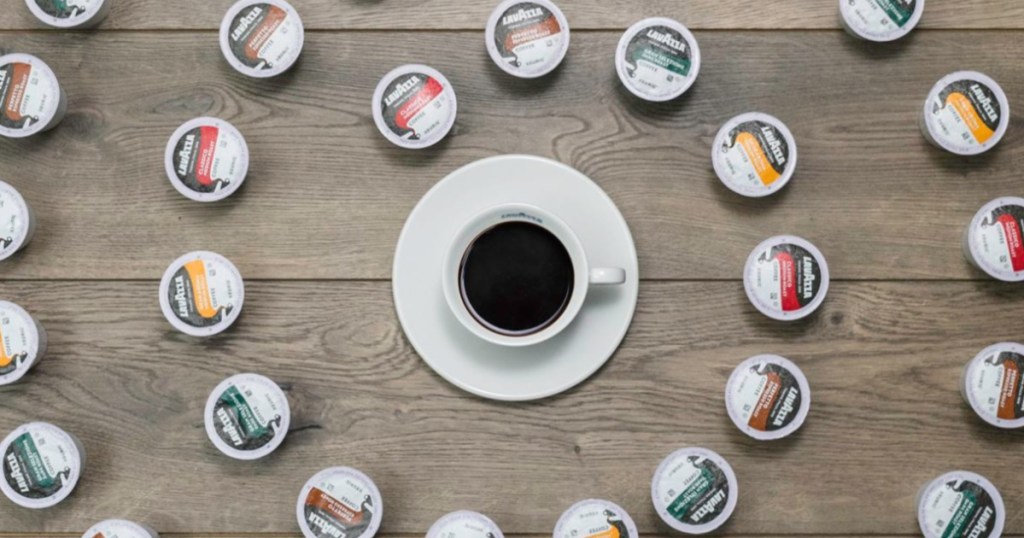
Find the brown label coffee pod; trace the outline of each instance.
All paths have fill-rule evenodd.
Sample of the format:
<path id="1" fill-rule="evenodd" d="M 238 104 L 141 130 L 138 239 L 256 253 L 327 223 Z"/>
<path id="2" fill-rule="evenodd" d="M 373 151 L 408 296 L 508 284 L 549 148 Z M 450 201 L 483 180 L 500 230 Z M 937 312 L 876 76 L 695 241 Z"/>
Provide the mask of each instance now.
<path id="1" fill-rule="evenodd" d="M 436 144 L 446 136 L 454 125 L 457 111 L 456 95 L 449 81 L 439 72 L 427 66 L 414 64 L 398 67 L 387 74 L 380 80 L 373 96 L 372 109 L 376 126 L 383 136 L 397 146 L 409 149 L 422 149 Z"/>
<path id="2" fill-rule="evenodd" d="M 748 358 L 735 368 L 726 385 L 725 400 L 728 413 L 734 424 L 747 435 L 757 440 L 773 440 L 785 437 L 799 429 L 806 419 L 810 408 L 810 389 L 806 378 L 801 370 L 789 360 L 777 355 L 764 354 Z"/>
<path id="3" fill-rule="evenodd" d="M 870 41 L 881 42 L 894 41 L 910 33 L 920 21 L 925 7 L 925 0 L 839 0 L 840 19 L 847 32 L 856 37 Z"/>
<path id="4" fill-rule="evenodd" d="M 649 101 L 660 102 L 672 100 L 686 92 L 696 80 L 700 70 L 701 62 L 700 49 L 695 38 L 687 28 L 677 21 L 662 16 L 639 21 L 626 30 L 619 41 L 615 60 L 618 77 L 626 89 L 636 96 Z"/>
<path id="5" fill-rule="evenodd" d="M 258 78 L 267 78 L 279 75 L 289 69 L 297 62 L 304 44 L 304 26 L 296 10 L 285 0 L 239 0 L 226 13 L 221 24 L 219 37 L 222 54 L 231 66 L 241 74 Z"/>
<path id="6" fill-rule="evenodd" d="M 0 180 L 0 261 L 7 259 L 27 245 L 33 237 L 35 229 L 35 218 L 30 206 L 18 191 L 12 186 Z"/>
<path id="7" fill-rule="evenodd" d="M 717 453 L 703 448 L 691 447 L 678 450 L 667 457 L 658 467 L 652 480 L 651 495 L 655 510 L 664 522 L 677 531 L 687 534 L 703 534 L 713 531 L 723 525 L 733 513 L 738 499 L 738 486 L 736 477 L 730 465 Z"/>
<path id="8" fill-rule="evenodd" d="M 545 75 L 559 66 L 567 52 L 570 39 L 569 25 L 562 11 L 550 0 L 505 0 L 496 7 L 489 18 L 485 32 L 486 48 L 494 63 L 507 73 L 520 78 L 536 78 Z"/>
<path id="9" fill-rule="evenodd" d="M 999 143 L 1008 128 L 1010 117 L 1010 108 L 1005 92 L 991 77 L 975 71 L 959 71 L 943 77 L 930 91 L 923 107 L 922 132 L 926 139 L 937 147 L 958 155 L 969 156 L 986 152 Z"/>
<path id="10" fill-rule="evenodd" d="M 296 514 L 299 526 L 305 538 L 373 538 L 378 531 L 383 515 L 383 502 L 379 490 L 372 480 L 360 471 L 347 467 L 333 467 L 321 471 L 308 480 L 300 492 L 296 507 Z"/>
<path id="11" fill-rule="evenodd" d="M 290 406 L 285 394 L 276 383 L 262 375 L 249 373 L 234 375 L 223 381 L 211 392 L 206 405 L 204 416 L 205 427 L 209 438 L 222 453 L 239 460 L 255 460 L 268 455 L 280 446 L 287 434 L 290 423 Z"/>
<path id="12" fill-rule="evenodd" d="M 22 507 L 34 509 L 48 508 L 57 505 L 71 494 L 78 482 L 85 465 L 85 450 L 77 438 L 52 424 L 41 422 L 31 422 L 18 427 L 0 443 L 0 453 L 3 457 L 2 474 L 0 489 L 12 501 Z"/>
<path id="13" fill-rule="evenodd" d="M 811 314 L 820 306 L 828 292 L 830 278 L 828 266 L 822 253 L 807 240 L 794 236 L 775 236 L 764 241 L 755 248 L 748 258 L 744 272 L 744 285 L 749 300 L 761 312 L 770 318 L 782 321 L 790 321 L 803 318 Z"/>
<path id="14" fill-rule="evenodd" d="M 147 526 L 121 519 L 109 519 L 91 526 L 81 538 L 159 538 L 159 534 L 155 531 Z"/>
<path id="15" fill-rule="evenodd" d="M 40 59 L 32 55 L 16 53 L 0 56 L 0 123 L 0 136 L 11 138 L 24 138 L 51 129 L 61 121 L 66 113 L 67 99 L 52 69 Z"/>
<path id="16" fill-rule="evenodd" d="M 170 265 L 164 274 L 160 284 L 159 297 L 160 305 L 165 317 L 176 329 L 191 336 L 206 337 L 221 333 L 237 320 L 244 302 L 244 282 L 236 267 L 221 255 L 207 251 L 194 251 L 181 256 Z"/>
<path id="17" fill-rule="evenodd" d="M 925 538 L 998 538 L 1002 535 L 1006 515 L 1003 500 L 999 492 L 992 483 L 978 474 L 967 471 L 952 471 L 941 476 L 924 486 L 917 496 L 917 513 L 920 530 Z"/>
<path id="18" fill-rule="evenodd" d="M 24 309 L 18 305 L 7 301 L 0 301 L 0 386 L 11 384 L 20 381 L 27 373 L 45 355 L 47 344 L 46 333 L 41 324 L 37 321 Z"/>
<path id="19" fill-rule="evenodd" d="M 202 202 L 212 202 L 225 199 L 235 192 L 245 180 L 249 165 L 249 152 L 244 136 L 232 125 L 226 121 L 210 117 L 200 117 L 189 121 L 179 127 L 168 141 L 165 152 L 165 169 L 168 179 L 178 192 L 190 199 Z"/>
<path id="20" fill-rule="evenodd" d="M 106 16 L 113 0 L 25 0 L 30 12 L 41 22 L 51 27 L 67 29 L 76 29 L 93 27 L 103 20 Z"/>
<path id="21" fill-rule="evenodd" d="M 1004 342 L 987 347 L 968 362 L 963 371 L 961 379 L 961 393 L 965 400 L 981 419 L 994 426 L 1006 429 L 1024 428 L 1024 344 Z"/>
<path id="22" fill-rule="evenodd" d="M 557 538 L 638 538 L 638 533 L 635 523 L 627 512 L 616 504 L 609 501 L 598 499 L 588 499 L 576 503 L 564 512 L 556 524 L 552 537 Z"/>
<path id="23" fill-rule="evenodd" d="M 427 532 L 426 538 L 504 538 L 502 531 L 491 519 L 484 515 L 473 511 L 462 510 L 447 514 L 435 522 Z"/>

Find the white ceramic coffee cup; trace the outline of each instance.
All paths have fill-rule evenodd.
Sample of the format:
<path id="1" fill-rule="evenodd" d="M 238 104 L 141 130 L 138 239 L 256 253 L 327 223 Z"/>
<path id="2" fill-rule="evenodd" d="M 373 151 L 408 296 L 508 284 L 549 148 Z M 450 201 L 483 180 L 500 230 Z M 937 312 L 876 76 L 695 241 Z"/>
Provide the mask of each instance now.
<path id="1" fill-rule="evenodd" d="M 525 346 L 537 344 L 553 337 L 570 325 L 582 308 L 590 285 L 622 285 L 626 279 L 625 269 L 615 267 L 591 267 L 579 238 L 566 223 L 554 215 L 536 206 L 517 203 L 511 203 L 493 207 L 480 213 L 466 222 L 457 233 L 450 245 L 443 263 L 442 276 L 442 287 L 445 298 L 453 314 L 467 330 L 481 338 L 492 343 L 505 346 Z M 482 233 L 495 226 L 511 222 L 525 222 L 543 227 L 557 238 L 565 248 L 573 267 L 573 288 L 571 296 L 560 316 L 541 330 L 522 335 L 509 335 L 498 333 L 479 322 L 469 310 L 462 297 L 460 286 L 461 264 L 467 250 Z"/>

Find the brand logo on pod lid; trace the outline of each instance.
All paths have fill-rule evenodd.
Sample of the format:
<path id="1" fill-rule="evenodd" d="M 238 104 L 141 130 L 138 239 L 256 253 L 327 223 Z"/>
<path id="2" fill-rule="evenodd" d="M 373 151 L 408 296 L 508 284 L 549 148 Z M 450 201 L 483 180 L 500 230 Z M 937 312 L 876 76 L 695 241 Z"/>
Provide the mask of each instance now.
<path id="1" fill-rule="evenodd" d="M 777 236 L 768 239 L 757 246 L 748 258 L 744 272 L 744 284 L 748 298 L 755 307 L 767 316 L 782 321 L 796 320 L 808 316 L 818 308 L 826 296 L 829 285 L 829 270 L 824 257 L 816 247 L 806 240 L 795 236 Z"/>
<path id="2" fill-rule="evenodd" d="M 37 19 L 47 25 L 59 28 L 82 28 L 94 26 L 104 18 L 109 10 L 110 0 L 25 0 L 28 8 Z"/>
<path id="3" fill-rule="evenodd" d="M 687 28 L 677 21 L 666 18 L 649 18 L 638 22 L 625 31 L 619 42 L 616 54 L 616 69 L 621 82 L 631 93 L 645 100 L 659 102 L 675 99 L 687 91 L 695 81 L 700 69 L 700 49 L 695 38 Z"/>
<path id="4" fill-rule="evenodd" d="M 920 528 L 925 538 L 995 538 L 1001 536 L 1005 521 L 1005 507 L 999 491 L 985 478 L 969 471 L 953 471 L 940 476 L 925 486 L 918 496 L 918 520 Z"/>
<path id="5" fill-rule="evenodd" d="M 9 258 L 30 242 L 34 231 L 34 222 L 32 212 L 28 204 L 18 191 L 12 186 L 0 180 L 0 261 Z"/>
<path id="6" fill-rule="evenodd" d="M 965 231 L 964 242 L 964 253 L 968 260 L 978 268 L 993 278 L 1007 282 L 1017 282 L 1024 281 L 1024 198 L 1014 197 L 1003 197 L 991 201 L 983 206 L 975 215 Z"/>
<path id="7" fill-rule="evenodd" d="M 840 13 L 844 28 L 854 36 L 871 41 L 882 42 L 892 41 L 903 37 L 915 28 L 923 15 L 925 0 L 839 0 Z"/>
<path id="8" fill-rule="evenodd" d="M 986 347 L 965 366 L 961 381 L 961 394 L 978 416 L 991 425 L 1006 429 L 1020 428 L 1024 427 L 1024 344 L 1005 342 Z"/>
<path id="9" fill-rule="evenodd" d="M 943 77 L 930 91 L 923 110 L 922 132 L 931 143 L 954 154 L 963 155 L 976 155 L 987 151 L 1000 142 L 1008 127 L 1010 116 L 1010 107 L 1005 93 L 996 81 L 984 74 L 972 71 L 960 71 Z"/>
<path id="10" fill-rule="evenodd" d="M 232 325 L 238 317 L 244 302 L 244 282 L 236 267 L 221 255 L 206 251 L 195 251 L 181 256 L 169 266 L 161 281 L 159 296 L 161 308 L 166 318 L 176 329 L 187 334 L 200 337 L 211 336 L 222 332 Z"/>
<path id="11" fill-rule="evenodd" d="M 424 65 L 406 65 L 395 69 L 384 76 L 378 84 L 373 97 L 372 106 L 375 123 L 382 135 L 396 145 L 410 149 L 421 149 L 434 145 L 445 137 L 454 125 L 457 109 L 456 95 L 449 82 L 439 71 Z"/>
<path id="12" fill-rule="evenodd" d="M 304 27 L 299 15 L 291 5 L 283 0 L 239 0 L 227 11 L 220 28 L 220 42 L 222 53 L 232 67 L 244 75 L 260 78 L 273 77 L 286 71 L 296 63 L 302 50 L 304 42 Z"/>
<path id="13" fill-rule="evenodd" d="M 251 373 L 234 375 L 221 382 L 210 395 L 205 408 L 204 420 L 208 437 L 221 452 L 236 459 L 253 460 L 269 455 L 283 442 L 290 424 L 290 409 L 287 397 L 277 384 L 263 376 Z"/>
<path id="14" fill-rule="evenodd" d="M 45 353 L 47 339 L 46 334 L 41 325 L 32 318 L 30 314 L 18 305 L 5 301 L 0 301 L 0 386 L 14 383 L 20 380 L 39 360 Z"/>
<path id="15" fill-rule="evenodd" d="M 449 513 L 438 520 L 430 527 L 425 538 L 504 538 L 503 533 L 491 519 L 480 513 L 465 510 Z"/>
<path id="16" fill-rule="evenodd" d="M 57 124 L 63 115 L 66 102 L 55 75 L 48 65 L 37 57 L 26 54 L 11 54 L 0 57 L 0 136 L 12 138 L 23 138 L 46 130 Z"/>
<path id="17" fill-rule="evenodd" d="M 96 524 L 91 527 L 81 538 L 159 538 L 158 534 L 150 528 L 130 521 L 118 519 L 109 519 Z"/>
<path id="18" fill-rule="evenodd" d="M 736 477 L 730 465 L 717 453 L 703 448 L 691 447 L 678 450 L 663 460 L 655 472 L 651 488 L 652 501 L 655 509 L 663 521 L 676 530 L 688 534 L 701 534 L 713 531 L 725 523 L 734 511 L 739 493 Z"/>
<path id="19" fill-rule="evenodd" d="M 188 121 L 177 129 L 168 142 L 165 153 L 165 167 L 168 178 L 177 191 L 192 200 L 207 202 L 222 200 L 235 192 L 245 180 L 249 163 L 249 153 L 245 139 L 235 127 L 226 121 L 209 117 L 202 117 Z"/>
<path id="20" fill-rule="evenodd" d="M 776 355 L 758 355 L 747 359 L 734 369 L 726 385 L 725 400 L 728 413 L 735 425 L 746 434 L 758 440 L 773 440 L 787 436 L 801 427 L 807 416 L 810 406 L 810 389 L 805 376 L 793 362 Z"/>
<path id="21" fill-rule="evenodd" d="M 712 146 L 712 163 L 717 175 L 724 185 L 736 193 L 750 197 L 763 197 L 781 190 L 790 180 L 795 170 L 797 161 L 797 147 L 793 135 L 785 124 L 773 116 L 758 112 L 738 115 L 725 123 L 719 131 Z"/>
<path id="22" fill-rule="evenodd" d="M 0 489 L 10 500 L 25 508 L 39 509 L 51 507 L 61 502 L 74 490 L 84 466 L 85 454 L 78 440 L 60 428 L 44 422 L 33 422 L 22 425 L 9 434 L 0 445 L 0 454 L 3 458 L 2 469 L 3 478 L 0 482 Z"/>
<path id="23" fill-rule="evenodd" d="M 547 0 L 505 0 L 495 8 L 488 21 L 485 33 L 485 43 L 489 54 L 496 65 L 509 74 L 523 78 L 536 78 L 551 72 L 562 62 L 568 50 L 570 35 L 569 25 L 562 11 L 553 3 Z"/>
<path id="24" fill-rule="evenodd" d="M 378 531 L 383 515 L 383 502 L 379 490 L 369 477 L 357 470 L 347 467 L 333 467 L 321 471 L 308 480 L 299 493 L 296 508 L 297 520 L 305 538 L 372 538 Z"/>
<path id="25" fill-rule="evenodd" d="M 553 534 L 553 538 L 638 538 L 638 533 L 635 523 L 627 512 L 616 504 L 609 501 L 597 499 L 588 499 L 576 503 L 564 512 L 556 524 Z"/>

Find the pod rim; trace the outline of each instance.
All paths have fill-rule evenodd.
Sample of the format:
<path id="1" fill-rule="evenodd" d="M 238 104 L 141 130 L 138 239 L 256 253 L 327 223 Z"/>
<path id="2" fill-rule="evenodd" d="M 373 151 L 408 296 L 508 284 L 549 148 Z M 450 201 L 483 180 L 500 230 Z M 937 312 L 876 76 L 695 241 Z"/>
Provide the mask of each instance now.
<path id="1" fill-rule="evenodd" d="M 306 497 L 315 484 L 331 476 L 340 475 L 353 477 L 363 482 L 368 489 L 375 506 L 370 524 L 361 535 L 349 538 L 373 538 L 377 533 L 383 518 L 384 508 L 383 499 L 377 486 L 369 476 L 354 468 L 345 466 L 336 466 L 321 470 L 308 479 L 300 490 L 296 505 L 296 515 L 299 526 L 305 538 L 320 538 L 309 527 L 305 520 L 304 503 Z"/>
<path id="2" fill-rule="evenodd" d="M 439 71 L 429 66 L 422 64 L 405 64 L 391 70 L 380 79 L 373 94 L 372 109 L 375 124 L 382 135 L 396 146 L 407 149 L 423 149 L 435 145 L 448 136 L 455 122 L 457 114 L 457 98 L 454 88 L 446 77 Z M 395 134 L 386 124 L 380 102 L 387 85 L 397 77 L 411 72 L 420 72 L 438 80 L 444 87 L 444 92 L 451 98 L 452 109 L 450 114 L 441 130 L 435 135 L 429 138 L 416 141 L 405 140 Z"/>
<path id="3" fill-rule="evenodd" d="M 550 73 L 559 67 L 566 57 L 570 43 L 571 30 L 566 17 L 560 8 L 550 0 L 504 0 L 494 8 L 487 22 L 485 29 L 485 46 L 491 59 L 502 71 L 516 77 L 524 79 L 534 79 L 542 77 Z M 555 17 L 563 29 L 564 39 L 556 59 L 552 59 L 544 68 L 535 72 L 525 73 L 512 67 L 505 61 L 494 44 L 495 28 L 502 13 L 513 5 L 530 3 L 542 6 L 550 11 Z"/>
<path id="4" fill-rule="evenodd" d="M 236 266 L 224 256 L 210 251 L 199 250 L 189 252 L 180 256 L 171 263 L 165 271 L 159 286 L 159 302 L 164 316 L 174 328 L 187 335 L 197 337 L 209 337 L 223 332 L 233 325 L 239 316 L 244 305 L 245 285 L 244 280 Z M 210 259 L 222 264 L 230 270 L 239 284 L 238 299 L 237 307 L 224 319 L 218 324 L 206 327 L 195 327 L 184 322 L 173 312 L 166 293 L 175 272 L 187 262 L 195 259 Z"/>
<path id="5" fill-rule="evenodd" d="M 238 0 L 228 10 L 222 19 L 219 32 L 219 39 L 222 55 L 235 71 L 247 76 L 260 79 L 272 78 L 289 70 L 297 63 L 304 47 L 304 24 L 299 14 L 292 5 L 284 0 Z M 298 49 L 293 58 L 285 64 L 265 70 L 258 70 L 243 64 L 237 59 L 232 51 L 228 42 L 231 22 L 238 13 L 247 6 L 261 3 L 270 4 L 287 12 L 288 17 L 295 17 L 299 29 L 297 39 Z"/>
<path id="6" fill-rule="evenodd" d="M 805 318 L 815 312 L 822 304 L 829 290 L 830 284 L 830 270 L 826 259 L 819 249 L 809 241 L 801 237 L 793 235 L 779 235 L 768 238 L 757 245 L 748 257 L 745 265 L 743 277 L 745 291 L 750 302 L 756 309 L 769 318 L 781 321 L 793 321 Z M 818 293 L 810 304 L 791 312 L 781 311 L 769 308 L 758 300 L 749 278 L 751 270 L 756 262 L 756 257 L 759 252 L 771 246 L 785 243 L 793 244 L 810 252 L 818 262 L 822 277 Z"/>
<path id="7" fill-rule="evenodd" d="M 701 53 L 698 41 L 689 29 L 679 21 L 666 17 L 649 17 L 636 22 L 627 29 L 621 36 L 616 49 L 615 63 L 616 69 L 620 82 L 632 95 L 651 102 L 665 102 L 673 100 L 686 93 L 696 81 L 700 73 L 701 63 Z M 624 67 L 626 50 L 632 38 L 644 28 L 654 25 L 668 26 L 679 32 L 687 39 L 692 51 L 691 62 L 692 75 L 688 77 L 680 89 L 666 95 L 656 96 L 644 92 L 634 87 L 629 81 Z"/>
<path id="8" fill-rule="evenodd" d="M 1003 138 L 1008 128 L 1011 115 L 1010 105 L 1004 89 L 993 79 L 987 75 L 978 71 L 964 70 L 951 73 L 941 78 L 930 90 L 922 108 L 923 121 L 929 140 L 942 149 L 954 154 L 962 156 L 973 156 L 987 152 L 997 145 Z M 998 126 L 992 138 L 974 146 L 963 146 L 946 141 L 938 135 L 933 124 L 933 116 L 930 112 L 930 105 L 940 92 L 950 84 L 962 80 L 973 80 L 984 84 L 993 90 L 1003 112 Z"/>
<path id="9" fill-rule="evenodd" d="M 34 69 L 38 68 L 48 75 L 53 82 L 53 97 L 47 106 L 44 117 L 26 129 L 16 129 L 0 126 L 0 136 L 14 139 L 26 138 L 47 130 L 60 110 L 61 104 L 65 99 L 58 77 L 49 65 L 40 58 L 34 55 L 23 53 L 11 53 L 0 57 L 0 66 L 16 62 L 29 64 Z"/>
<path id="10" fill-rule="evenodd" d="M 736 507 L 739 493 L 738 482 L 734 471 L 728 461 L 716 452 L 707 448 L 693 446 L 679 449 L 666 456 L 657 467 L 650 488 L 652 504 L 661 520 L 677 531 L 688 534 L 704 534 L 714 531 L 726 523 L 731 517 Z M 666 468 L 676 460 L 689 455 L 697 455 L 711 460 L 721 469 L 726 476 L 730 491 L 725 508 L 718 518 L 710 522 L 698 525 L 693 525 L 682 523 L 667 513 L 665 508 L 659 506 L 657 487 Z"/>
<path id="11" fill-rule="evenodd" d="M 250 156 L 247 143 L 243 135 L 234 125 L 227 121 L 219 118 L 208 116 L 202 116 L 190 120 L 184 123 L 176 129 L 169 139 L 165 148 L 165 172 L 168 179 L 177 192 L 194 201 L 203 202 L 214 202 L 226 199 L 236 192 L 246 180 L 249 167 Z M 216 192 L 207 193 L 197 192 L 189 188 L 179 180 L 173 163 L 175 146 L 184 134 L 192 129 L 208 125 L 212 125 L 238 138 L 242 144 L 240 180 L 233 182 L 226 188 Z"/>
<path id="12" fill-rule="evenodd" d="M 795 173 L 798 160 L 798 150 L 796 141 L 791 131 L 786 124 L 776 117 L 766 113 L 756 111 L 740 114 L 726 121 L 719 130 L 712 145 L 712 164 L 718 178 L 728 189 L 737 194 L 752 198 L 760 198 L 769 196 L 783 189 L 789 182 Z M 738 125 L 750 121 L 761 121 L 770 124 L 779 129 L 791 150 L 789 158 L 781 177 L 770 185 L 763 188 L 752 187 L 736 184 L 729 179 L 718 151 L 730 131 Z"/>
<path id="13" fill-rule="evenodd" d="M 283 442 L 289 430 L 291 410 L 287 396 L 277 383 L 265 376 L 254 373 L 241 373 L 230 376 L 219 383 L 209 394 L 204 410 L 204 423 L 206 432 L 210 440 L 219 451 L 228 456 L 237 460 L 250 461 L 262 458 L 274 452 Z M 217 434 L 213 420 L 213 411 L 220 396 L 229 386 L 248 381 L 260 384 L 279 399 L 282 407 L 282 422 L 278 432 L 269 443 L 254 450 L 240 450 L 230 446 Z"/>
<path id="14" fill-rule="evenodd" d="M 65 500 L 76 488 L 84 468 L 84 450 L 80 443 L 75 437 L 59 427 L 47 422 L 35 421 L 20 425 L 8 434 L 0 444 L 0 454 L 5 454 L 13 440 L 31 429 L 41 429 L 58 438 L 69 448 L 74 448 L 73 452 L 69 450 L 72 464 L 77 466 L 68 484 L 52 495 L 44 498 L 36 499 L 27 498 L 14 491 L 7 482 L 5 478 L 0 480 L 0 490 L 14 503 L 24 508 L 35 509 L 41 509 L 53 507 Z"/>

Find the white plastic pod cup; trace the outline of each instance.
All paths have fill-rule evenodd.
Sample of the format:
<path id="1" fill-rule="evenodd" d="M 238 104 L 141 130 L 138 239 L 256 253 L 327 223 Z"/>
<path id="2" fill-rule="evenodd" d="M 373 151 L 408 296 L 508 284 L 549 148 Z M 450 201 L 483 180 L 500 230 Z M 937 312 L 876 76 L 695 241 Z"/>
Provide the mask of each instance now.
<path id="1" fill-rule="evenodd" d="M 45 356 L 47 345 L 47 336 L 43 326 L 22 307 L 7 301 L 0 301 L 0 386 L 17 383 Z"/>
<path id="2" fill-rule="evenodd" d="M 100 522 L 92 526 L 83 534 L 82 538 L 159 538 L 159 534 L 149 526 L 121 519 L 110 519 Z"/>
<path id="3" fill-rule="evenodd" d="M 3 106 L 0 110 L 0 136 L 11 138 L 25 138 L 53 128 L 64 118 L 67 108 L 67 98 L 53 70 L 39 58 L 29 54 L 16 53 L 0 56 L 0 102 Z"/>
<path id="4" fill-rule="evenodd" d="M 778 355 L 764 354 L 748 358 L 735 368 L 726 384 L 725 397 L 726 407 L 731 420 L 743 433 L 757 440 L 776 440 L 790 435 L 800 428 L 808 416 L 811 400 L 811 394 L 807 378 L 796 364 Z"/>
<path id="5" fill-rule="evenodd" d="M 426 65 L 410 64 L 393 69 L 380 80 L 373 95 L 372 110 L 375 123 L 379 131 L 387 140 L 400 147 L 410 149 L 422 149 L 440 142 L 452 129 L 457 115 L 457 98 L 452 85 L 440 72 Z"/>
<path id="6" fill-rule="evenodd" d="M 73 492 L 85 467 L 86 457 L 85 449 L 76 437 L 56 426 L 43 422 L 30 422 L 18 427 L 6 437 L 0 445 L 2 476 L 0 480 L 0 490 L 13 502 L 25 508 L 36 509 L 46 509 L 59 504 Z"/>
<path id="7" fill-rule="evenodd" d="M 921 119 L 921 129 L 925 138 L 934 145 L 956 155 L 969 156 L 980 154 L 990 150 L 1000 142 L 1008 129 L 1010 118 L 1010 106 L 1005 93 L 996 81 L 984 74 L 973 71 L 958 71 L 945 76 L 934 85 L 924 103 Z"/>
<path id="8" fill-rule="evenodd" d="M 285 0 L 238 0 L 226 13 L 221 24 L 219 36 L 222 54 L 233 69 L 244 75 L 256 78 L 268 78 L 282 74 L 294 66 L 302 51 L 304 43 L 304 27 L 298 12 Z"/>
<path id="9" fill-rule="evenodd" d="M 503 533 L 496 523 L 486 516 L 477 512 L 465 510 L 461 510 L 446 514 L 437 520 L 430 528 L 426 534 L 426 538 L 504 538 Z"/>
<path id="10" fill-rule="evenodd" d="M 113 0 L 71 0 L 65 1 L 43 0 L 25 0 L 29 10 L 40 22 L 48 26 L 63 29 L 82 29 L 94 27 L 106 18 Z"/>
<path id="11" fill-rule="evenodd" d="M 1024 345 L 1012 342 L 1004 342 L 988 346 L 966 364 L 962 372 L 960 387 L 963 398 L 977 415 L 987 423 L 1002 429 L 1011 429 L 1024 428 Z"/>
<path id="12" fill-rule="evenodd" d="M 797 147 L 795 139 L 787 126 L 776 117 L 760 112 L 752 112 L 739 115 L 726 122 L 719 131 L 712 145 L 712 164 L 717 176 L 726 187 L 738 194 L 753 198 L 769 196 L 781 190 L 793 176 L 797 162 Z"/>
<path id="13" fill-rule="evenodd" d="M 1006 282 L 1024 282 L 1024 198 L 1014 197 L 1001 197 L 987 203 L 977 212 L 965 230 L 963 241 L 964 255 L 971 264 L 994 279 Z"/>
<path id="14" fill-rule="evenodd" d="M 770 318 L 781 321 L 791 321 L 804 318 L 818 309 L 826 297 L 829 288 L 830 276 L 828 265 L 822 253 L 811 242 L 796 236 L 784 235 L 769 238 L 757 246 L 748 257 L 744 271 L 744 285 L 747 296 L 755 308 Z"/>
<path id="15" fill-rule="evenodd" d="M 194 251 L 181 256 L 170 265 L 162 277 L 158 295 L 162 313 L 174 328 L 188 335 L 198 337 L 209 337 L 227 330 L 238 318 L 244 303 L 244 280 L 236 267 L 225 257 L 209 251 Z"/>
<path id="16" fill-rule="evenodd" d="M 945 538 L 949 537 L 964 538 L 979 536 L 994 538 L 1000 537 L 1004 528 L 1006 513 L 1004 502 L 998 490 L 989 480 L 973 472 L 960 470 L 946 473 L 925 485 L 917 495 L 917 514 L 920 530 L 925 538 Z"/>
<path id="17" fill-rule="evenodd" d="M 601 499 L 587 499 L 575 503 L 562 514 L 556 524 L 552 538 L 603 538 L 609 536 L 616 536 L 620 538 L 638 538 L 637 528 L 631 516 L 621 507 L 613 502 Z"/>
<path id="18" fill-rule="evenodd" d="M 30 205 L 14 187 L 0 180 L 0 261 L 9 258 L 26 246 L 31 241 L 36 229 L 36 219 Z"/>
<path id="19" fill-rule="evenodd" d="M 701 53 L 696 39 L 690 31 L 678 21 L 663 17 L 655 17 L 642 20 L 634 24 L 622 35 L 617 48 L 615 62 L 619 79 L 629 92 L 642 99 L 654 102 L 670 101 L 682 95 L 692 86 L 698 77 L 701 65 Z"/>
<path id="20" fill-rule="evenodd" d="M 296 517 L 304 538 L 324 538 L 338 536 L 349 538 L 373 538 L 379 529 L 383 516 L 383 500 L 377 487 L 369 477 L 358 470 L 348 467 L 333 467 L 322 470 L 308 480 L 300 491 L 296 506 Z"/>
<path id="21" fill-rule="evenodd" d="M 709 533 L 721 527 L 731 516 L 736 507 L 739 491 L 735 473 L 726 460 L 712 450 L 696 447 L 690 447 L 675 451 L 663 460 L 655 472 L 651 486 L 652 501 L 657 514 L 667 525 L 680 532 L 693 535 Z"/>
<path id="22" fill-rule="evenodd" d="M 179 127 L 169 139 L 165 149 L 165 172 L 173 187 L 182 195 L 192 200 L 202 202 L 213 202 L 225 199 L 239 189 L 245 180 L 249 166 L 249 150 L 244 137 L 231 123 L 217 118 L 201 117 L 190 120 Z"/>
<path id="23" fill-rule="evenodd" d="M 490 56 L 496 65 L 508 74 L 521 78 L 537 78 L 548 74 L 560 65 L 567 53 L 570 40 L 570 27 L 562 11 L 551 0 L 504 0 L 492 12 L 485 30 L 485 45 Z"/>
<path id="24" fill-rule="evenodd" d="M 286 395 L 275 382 L 262 375 L 248 373 L 234 375 L 221 382 L 209 395 L 204 412 L 204 421 L 207 435 L 216 448 L 226 455 L 239 460 L 254 460 L 267 456 L 279 447 L 286 437 L 290 424 L 290 406 Z"/>
<path id="25" fill-rule="evenodd" d="M 855 37 L 873 42 L 887 42 L 899 39 L 907 35 L 918 25 L 924 12 L 925 0 L 839 0 L 840 19 L 845 30 Z"/>

